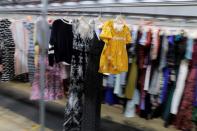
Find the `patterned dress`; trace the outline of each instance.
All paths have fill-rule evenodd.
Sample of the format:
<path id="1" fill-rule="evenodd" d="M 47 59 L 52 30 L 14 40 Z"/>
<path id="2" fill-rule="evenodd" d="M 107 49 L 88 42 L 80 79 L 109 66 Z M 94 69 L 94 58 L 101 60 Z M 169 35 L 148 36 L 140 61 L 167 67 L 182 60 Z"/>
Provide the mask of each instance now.
<path id="1" fill-rule="evenodd" d="M 0 20 L 0 46 L 2 50 L 2 65 L 3 67 L 1 81 L 8 81 L 12 79 L 13 79 L 14 75 L 14 58 L 15 46 L 14 42 L 10 28 L 11 22 L 7 19 L 2 19 L 4 20 Z"/>
<path id="2" fill-rule="evenodd" d="M 53 65 L 55 66 L 49 66 L 48 59 L 46 56 L 45 61 L 46 68 L 45 73 L 45 79 L 44 96 L 44 100 L 47 101 L 62 99 L 64 95 L 63 88 L 61 80 L 60 65 L 58 64 Z M 31 100 L 37 100 L 41 99 L 40 92 L 41 91 L 40 84 L 40 70 L 41 56 L 39 56 L 38 69 L 37 67 L 34 75 L 34 79 L 32 85 Z"/>
<path id="3" fill-rule="evenodd" d="M 28 48 L 28 64 L 29 80 L 32 84 L 34 75 L 35 70 L 34 57 L 35 53 L 34 46 L 35 48 L 34 43 L 34 39 L 33 41 L 34 35 L 34 27 L 35 27 L 34 23 L 31 23 L 25 22 L 23 23 L 28 32 L 28 38 L 29 36 L 28 40 L 29 38 L 28 43 L 29 41 Z"/>
<path id="4" fill-rule="evenodd" d="M 90 40 L 92 39 L 93 35 L 92 29 L 90 25 L 86 24 L 86 25 L 82 22 L 78 20 L 74 20 L 73 23 L 73 32 L 74 36 L 73 41 L 73 52 L 71 62 L 71 66 L 70 83 L 68 101 L 65 111 L 64 131 L 81 131 L 82 113 L 82 99 L 84 86 L 85 74 L 87 69 L 88 55 Z"/>
<path id="5" fill-rule="evenodd" d="M 41 20 L 36 23 L 37 32 L 36 41 L 37 41 L 39 45 L 38 60 L 38 65 L 35 69 L 34 77 L 32 85 L 31 100 L 37 100 L 41 99 L 40 92 L 41 91 L 40 84 L 40 66 L 42 63 L 41 59 L 42 60 L 44 60 L 44 63 L 46 67 L 45 74 L 45 79 L 44 96 L 44 100 L 47 101 L 53 100 L 62 99 L 64 95 L 62 83 L 61 78 L 61 69 L 59 64 L 54 64 L 53 66 L 49 66 L 48 57 L 46 57 L 42 59 L 41 50 L 41 46 L 43 45 L 44 41 L 43 36 L 42 38 L 43 27 L 42 23 L 43 24 L 42 20 Z M 49 43 L 49 37 L 51 32 L 50 27 L 51 26 L 47 25 L 47 35 L 46 35 L 48 39 L 47 40 Z M 44 48 L 47 49 L 47 48 L 48 47 Z M 34 59 L 29 59 L 32 60 Z M 34 61 L 29 61 L 32 62 Z M 31 49 L 33 49 L 32 47 Z"/>

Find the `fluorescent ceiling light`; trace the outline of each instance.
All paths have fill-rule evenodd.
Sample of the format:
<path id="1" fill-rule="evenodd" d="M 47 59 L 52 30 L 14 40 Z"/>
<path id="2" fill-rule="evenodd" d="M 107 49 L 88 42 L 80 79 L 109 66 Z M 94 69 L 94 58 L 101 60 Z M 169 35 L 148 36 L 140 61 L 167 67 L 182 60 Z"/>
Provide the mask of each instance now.
<path id="1" fill-rule="evenodd" d="M 51 3 L 50 6 L 55 6 L 53 7 L 61 6 L 61 4 L 59 3 Z"/>

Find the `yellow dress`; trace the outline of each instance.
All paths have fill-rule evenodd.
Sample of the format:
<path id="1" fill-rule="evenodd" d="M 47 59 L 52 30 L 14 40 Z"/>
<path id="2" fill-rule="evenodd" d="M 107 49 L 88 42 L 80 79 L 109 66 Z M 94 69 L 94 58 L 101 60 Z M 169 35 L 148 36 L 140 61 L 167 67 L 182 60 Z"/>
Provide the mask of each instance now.
<path id="1" fill-rule="evenodd" d="M 100 60 L 99 72 L 102 73 L 118 74 L 122 72 L 127 72 L 128 70 L 128 56 L 126 48 L 126 44 L 129 44 L 131 41 L 131 34 L 129 28 L 125 25 L 124 25 L 122 30 L 120 31 L 116 31 L 114 28 L 114 22 L 115 21 L 111 20 L 106 22 L 105 23 L 102 28 L 102 33 L 101 31 L 100 37 L 105 43 L 105 45 L 102 52 Z"/>

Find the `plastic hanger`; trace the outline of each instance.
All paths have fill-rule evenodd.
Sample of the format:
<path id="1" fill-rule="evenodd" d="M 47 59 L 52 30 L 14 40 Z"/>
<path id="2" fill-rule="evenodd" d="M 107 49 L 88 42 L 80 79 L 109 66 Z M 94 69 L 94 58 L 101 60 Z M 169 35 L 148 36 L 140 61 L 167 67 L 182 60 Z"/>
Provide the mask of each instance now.
<path id="1" fill-rule="evenodd" d="M 126 23 L 120 11 L 120 15 L 117 15 L 114 21 L 114 25 L 113 25 L 115 30 L 120 31 L 122 30 Z"/>
<path id="2" fill-rule="evenodd" d="M 102 9 L 100 12 L 100 16 L 99 14 L 98 16 L 95 20 L 95 23 L 98 29 L 101 29 L 104 23 L 104 21 L 102 17 Z"/>

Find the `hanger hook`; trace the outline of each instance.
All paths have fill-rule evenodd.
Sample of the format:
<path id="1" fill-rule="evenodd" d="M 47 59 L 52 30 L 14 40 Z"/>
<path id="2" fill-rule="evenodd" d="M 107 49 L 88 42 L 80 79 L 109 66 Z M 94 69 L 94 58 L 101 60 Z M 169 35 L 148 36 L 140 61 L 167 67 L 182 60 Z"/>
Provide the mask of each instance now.
<path id="1" fill-rule="evenodd" d="M 100 16 L 102 16 L 102 8 L 100 8 Z"/>
<path id="2" fill-rule="evenodd" d="M 122 8 L 120 8 L 120 17 L 122 14 Z"/>

